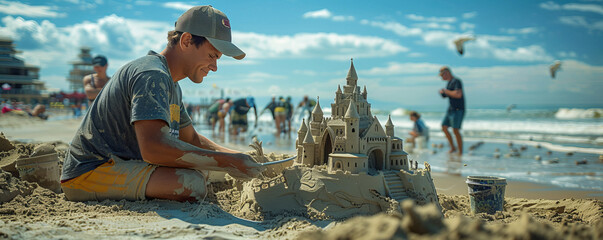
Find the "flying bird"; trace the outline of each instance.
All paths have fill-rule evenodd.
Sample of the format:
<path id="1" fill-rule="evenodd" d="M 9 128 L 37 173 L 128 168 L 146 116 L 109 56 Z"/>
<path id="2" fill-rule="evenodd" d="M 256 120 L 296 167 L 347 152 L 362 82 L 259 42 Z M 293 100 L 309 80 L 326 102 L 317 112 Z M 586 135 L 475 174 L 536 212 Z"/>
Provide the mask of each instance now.
<path id="1" fill-rule="evenodd" d="M 455 40 L 454 39 L 454 43 L 456 47 L 456 48 L 460 55 L 463 55 L 464 51 L 464 46 L 463 46 L 466 41 L 471 41 L 476 39 L 474 37 L 470 37 L 464 36 L 466 37 L 461 37 Z"/>
<path id="2" fill-rule="evenodd" d="M 549 67 L 550 73 L 552 78 L 555 78 L 556 74 L 556 72 L 560 69 L 561 65 L 561 61 L 558 60 L 556 61 Z"/>

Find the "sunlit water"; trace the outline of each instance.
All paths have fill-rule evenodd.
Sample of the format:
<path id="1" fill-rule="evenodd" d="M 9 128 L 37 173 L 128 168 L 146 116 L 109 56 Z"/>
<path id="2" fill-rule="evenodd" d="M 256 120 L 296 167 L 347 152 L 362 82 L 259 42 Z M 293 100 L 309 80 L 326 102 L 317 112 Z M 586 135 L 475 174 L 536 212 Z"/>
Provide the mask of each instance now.
<path id="1" fill-rule="evenodd" d="M 425 149 L 410 152 L 410 159 L 420 163 L 429 162 L 433 171 L 442 172 L 464 176 L 475 175 L 486 175 L 504 177 L 510 180 L 515 180 L 549 184 L 564 188 L 576 188 L 594 190 L 603 190 L 603 162 L 599 159 L 603 151 L 603 119 L 594 114 L 585 109 L 581 110 L 561 112 L 572 116 L 560 116 L 560 110 L 514 110 L 509 113 L 505 110 L 473 110 L 469 109 L 463 124 L 463 135 L 465 139 L 464 154 L 461 158 L 447 153 L 448 145 L 441 130 L 441 120 L 444 112 L 423 112 L 422 117 L 430 129 L 431 138 Z M 195 124 L 197 130 L 217 142 L 245 146 L 249 144 L 253 135 L 262 141 L 267 152 L 278 152 L 295 154 L 295 144 L 298 129 L 301 123 L 300 117 L 296 114 L 292 126 L 293 132 L 289 135 L 275 136 L 275 129 L 270 114 L 261 115 L 257 128 L 253 128 L 253 117 L 250 112 L 250 130 L 236 137 L 225 134 L 212 133 L 211 127 L 205 124 Z M 387 115 L 392 114 L 396 137 L 406 138 L 413 125 L 403 110 L 397 109 L 393 111 L 373 111 L 383 126 L 387 120 Z M 471 146 L 481 141 L 485 143 L 469 152 Z M 325 116 L 330 116 L 329 109 L 323 109 Z M 516 150 L 519 154 L 511 157 L 512 149 Z M 444 144 L 443 148 L 434 148 L 433 145 Z M 510 148 L 509 142 L 514 143 Z M 523 145 L 526 150 L 521 150 Z"/>

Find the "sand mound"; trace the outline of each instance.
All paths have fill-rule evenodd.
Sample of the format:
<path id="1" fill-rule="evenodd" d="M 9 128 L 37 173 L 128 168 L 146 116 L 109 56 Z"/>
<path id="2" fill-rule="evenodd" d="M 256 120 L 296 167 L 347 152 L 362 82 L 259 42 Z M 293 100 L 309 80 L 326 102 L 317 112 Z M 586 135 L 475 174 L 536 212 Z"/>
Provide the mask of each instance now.
<path id="1" fill-rule="evenodd" d="M 302 233 L 298 238 L 303 239 L 427 239 L 570 239 L 599 239 L 603 234 L 603 222 L 599 218 L 593 225 L 581 224 L 567 224 L 557 227 L 547 222 L 539 221 L 528 213 L 521 213 L 516 220 L 508 224 L 487 222 L 479 218 L 469 218 L 462 215 L 458 215 L 447 219 L 443 218 L 435 206 L 415 206 L 411 201 L 402 203 L 403 213 L 394 215 L 380 214 L 368 217 L 356 217 L 335 226 L 326 230 L 319 230 Z"/>
<path id="2" fill-rule="evenodd" d="M 55 153 L 56 152 L 59 158 L 60 164 L 61 166 L 65 155 L 65 153 L 68 148 L 68 144 L 59 141 L 42 143 L 24 143 L 16 141 L 9 141 L 4 135 L 0 133 L 0 169 L 11 173 L 13 176 L 18 177 L 18 172 L 15 166 L 17 160 L 21 158 L 25 158 Z"/>

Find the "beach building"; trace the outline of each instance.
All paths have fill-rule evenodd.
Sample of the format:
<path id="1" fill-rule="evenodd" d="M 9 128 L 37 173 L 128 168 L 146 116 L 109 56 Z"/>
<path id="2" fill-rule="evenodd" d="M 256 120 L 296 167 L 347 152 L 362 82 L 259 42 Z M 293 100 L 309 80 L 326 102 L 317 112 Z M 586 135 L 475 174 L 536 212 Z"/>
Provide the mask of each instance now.
<path id="1" fill-rule="evenodd" d="M 360 88 L 357 84 L 358 78 L 352 61 L 346 80 L 346 84 L 342 90 L 339 85 L 336 91 L 334 101 L 331 105 L 331 117 L 324 117 L 318 98 L 309 124 L 303 123 L 298 131 L 297 154 L 297 163 L 309 166 L 320 165 L 327 165 L 329 172 L 340 170 L 354 173 L 384 170 L 409 170 L 407 153 L 403 151 L 403 140 L 394 136 L 394 126 L 389 118 L 384 129 L 377 118 L 371 114 L 371 105 L 367 100 L 367 94 L 366 85 L 360 94 Z"/>
<path id="2" fill-rule="evenodd" d="M 8 38 L 0 37 L 0 98 L 6 100 L 14 100 L 28 104 L 44 103 L 42 104 L 48 104 L 49 94 L 45 92 L 45 87 L 43 82 L 39 80 L 39 67 L 27 64 L 22 60 L 15 56 L 16 54 L 22 52 L 15 49 L 12 39 Z"/>
<path id="3" fill-rule="evenodd" d="M 93 69 L 92 56 L 90 53 L 91 49 L 87 47 L 82 47 L 78 55 L 78 59 L 71 62 L 73 66 L 67 79 L 69 83 L 71 91 L 76 92 L 84 92 L 83 80 L 84 76 L 95 73 Z"/>

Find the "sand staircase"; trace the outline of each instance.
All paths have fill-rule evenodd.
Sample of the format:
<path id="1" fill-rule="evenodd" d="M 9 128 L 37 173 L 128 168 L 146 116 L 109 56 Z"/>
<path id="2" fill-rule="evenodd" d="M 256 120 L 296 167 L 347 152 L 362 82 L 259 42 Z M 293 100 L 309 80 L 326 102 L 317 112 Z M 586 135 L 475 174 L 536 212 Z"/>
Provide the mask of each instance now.
<path id="1" fill-rule="evenodd" d="M 396 173 L 395 171 L 383 171 L 383 173 L 386 189 L 390 198 L 394 199 L 399 202 L 409 197 L 406 192 L 406 190 L 401 179 Z"/>

